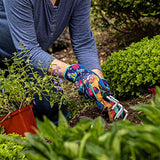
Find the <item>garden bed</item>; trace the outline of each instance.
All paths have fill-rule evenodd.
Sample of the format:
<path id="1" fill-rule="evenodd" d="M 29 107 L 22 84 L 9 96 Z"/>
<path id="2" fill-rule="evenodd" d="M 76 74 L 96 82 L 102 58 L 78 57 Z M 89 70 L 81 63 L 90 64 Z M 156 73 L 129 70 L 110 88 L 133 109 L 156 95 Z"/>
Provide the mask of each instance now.
<path id="1" fill-rule="evenodd" d="M 132 122 L 136 124 L 141 124 L 141 122 L 138 117 L 138 112 L 130 108 L 131 106 L 135 106 L 141 103 L 143 103 L 144 104 L 149 102 L 151 98 L 151 96 L 145 95 L 141 98 L 136 98 L 128 100 L 121 102 L 122 105 L 127 109 L 129 114 L 128 115 L 127 119 Z M 94 106 L 87 108 L 83 111 L 81 112 L 75 117 L 69 121 L 69 122 L 71 126 L 75 126 L 80 119 L 81 116 L 85 116 L 90 118 L 93 119 L 94 119 L 99 116 L 103 117 L 106 121 L 108 125 L 110 123 L 106 112 L 105 111 L 101 113 L 96 105 L 92 105 Z M 106 128 L 108 128 L 111 126 L 106 126 Z"/>
<path id="2" fill-rule="evenodd" d="M 124 48 L 124 46 L 122 45 L 117 45 L 120 44 L 120 38 L 119 38 L 111 33 L 106 31 L 102 32 L 94 32 L 97 45 L 98 52 L 101 65 L 106 61 L 107 57 L 109 57 L 110 56 L 112 52 L 117 51 Z M 62 40 L 61 38 L 62 42 L 56 43 L 56 45 L 54 45 L 54 49 L 55 51 L 54 56 L 58 58 L 58 59 L 71 64 L 73 63 L 77 63 L 76 58 L 75 60 L 74 54 L 72 50 L 71 44 L 69 40 L 69 36 L 67 32 L 66 31 L 64 35 L 63 33 Z M 147 93 L 149 92 L 147 90 L 142 97 L 137 98 L 133 97 L 133 99 L 119 100 L 122 105 L 128 110 L 129 114 L 127 118 L 127 119 L 136 124 L 140 124 L 141 122 L 138 118 L 137 116 L 138 112 L 130 108 L 130 106 L 135 106 L 141 103 L 147 103 L 150 101 L 151 97 L 151 93 Z M 71 118 L 71 120 L 69 122 L 71 126 L 75 126 L 78 121 L 80 120 L 80 116 L 84 116 L 94 119 L 99 116 L 103 117 L 107 122 L 108 124 L 109 122 L 109 118 L 108 120 L 106 112 L 101 113 L 97 107 L 96 104 L 91 103 L 90 107 L 88 107 L 85 109 L 81 111 L 73 118 Z M 73 96 L 72 98 L 79 102 L 80 103 L 81 99 L 80 97 L 78 98 Z M 133 35 L 131 39 L 132 40 L 127 39 L 128 43 L 128 45 L 134 40 Z M 72 87 L 67 87 L 69 88 L 73 87 L 71 86 Z M 51 51 L 53 51 L 52 48 Z M 65 36 L 65 39 L 63 39 L 64 38 Z"/>

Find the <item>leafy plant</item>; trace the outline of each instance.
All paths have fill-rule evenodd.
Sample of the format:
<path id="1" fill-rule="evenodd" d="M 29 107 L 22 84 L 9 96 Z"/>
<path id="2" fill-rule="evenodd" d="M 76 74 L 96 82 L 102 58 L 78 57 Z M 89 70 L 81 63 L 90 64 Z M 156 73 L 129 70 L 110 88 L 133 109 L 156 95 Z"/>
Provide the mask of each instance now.
<path id="1" fill-rule="evenodd" d="M 151 39 L 145 38 L 139 42 L 135 43 L 133 43 L 128 47 L 124 50 L 121 50 L 117 52 L 112 53 L 110 57 L 107 60 L 102 66 L 102 69 L 105 77 L 108 81 L 112 90 L 117 97 L 129 97 L 132 95 L 138 95 L 142 93 L 147 92 L 147 88 L 153 87 L 160 84 L 160 35 L 158 35 Z"/>
<path id="2" fill-rule="evenodd" d="M 22 160 L 26 159 L 26 156 L 23 154 L 19 154 L 19 152 L 23 150 L 24 147 L 22 145 L 18 145 L 17 143 L 6 140 L 0 138 L 0 159 L 7 160 L 20 160 L 24 159 Z M 18 138 L 17 137 L 23 140 L 25 140 L 25 138 L 20 136 L 17 134 L 10 134 L 6 137 Z M 3 131 L 4 132 L 3 128 L 2 127 L 1 130 L 0 135 L 4 135 Z"/>
<path id="3" fill-rule="evenodd" d="M 94 17 L 94 23 L 97 28 L 104 28 L 109 27 L 113 28 L 118 31 L 123 32 L 131 32 L 133 28 L 141 28 L 143 29 L 145 25 L 149 25 L 154 21 L 157 19 L 159 22 L 160 16 L 160 3 L 159 1 L 149 0 L 150 1 L 144 0 L 96 0 L 92 0 L 92 14 Z"/>
<path id="4" fill-rule="evenodd" d="M 5 59 L 5 63 L 8 69 L 0 70 L 0 92 L 0 104 L 0 116 L 2 116 L 9 113 L 26 106 L 32 104 L 30 103 L 34 103 L 34 99 L 35 95 L 38 95 L 40 100 L 42 100 L 42 96 L 46 99 L 51 103 L 51 107 L 57 100 L 57 98 L 63 93 L 61 92 L 62 88 L 58 85 L 58 81 L 60 82 L 59 78 L 54 76 L 50 76 L 41 69 L 39 69 L 44 76 L 40 75 L 30 64 L 29 62 L 25 61 L 26 57 L 24 55 L 22 59 L 19 58 L 19 54 L 15 53 L 14 57 L 12 58 L 12 62 L 11 66 L 8 59 Z M 53 91 L 57 90 L 57 92 Z"/>
<path id="5" fill-rule="evenodd" d="M 67 122 L 60 112 L 60 117 L 59 126 L 57 127 L 50 121 L 46 118 L 44 118 L 44 122 L 39 121 L 40 133 L 36 134 L 38 135 L 26 134 L 27 140 L 22 140 L 19 138 L 14 138 L 5 136 L 1 136 L 2 139 L 6 139 L 17 143 L 25 146 L 25 150 L 21 152 L 26 155 L 28 159 L 37 160 L 35 159 L 50 160 L 69 160 L 86 160 L 90 159 L 95 160 L 123 160 L 127 159 L 134 160 L 155 160 L 160 159 L 160 143 L 159 145 L 160 133 L 160 88 L 156 87 L 156 97 L 151 104 L 141 104 L 137 106 L 132 108 L 137 110 L 141 112 L 142 125 L 136 125 L 132 123 L 127 120 L 123 121 L 118 121 L 112 124 L 112 128 L 108 130 L 104 129 L 106 124 L 104 120 L 100 117 L 99 117 L 92 121 L 90 120 L 82 120 L 73 128 L 68 125 Z"/>

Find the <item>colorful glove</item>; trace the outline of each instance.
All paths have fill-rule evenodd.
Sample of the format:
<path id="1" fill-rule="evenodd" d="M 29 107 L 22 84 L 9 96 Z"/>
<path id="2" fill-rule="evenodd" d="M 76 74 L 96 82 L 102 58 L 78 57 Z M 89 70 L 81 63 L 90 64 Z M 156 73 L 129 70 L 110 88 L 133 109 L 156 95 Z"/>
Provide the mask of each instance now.
<path id="1" fill-rule="evenodd" d="M 77 88 L 78 88 L 80 93 L 84 95 L 86 98 L 90 98 L 94 100 L 100 104 L 98 105 L 100 108 L 102 110 L 107 107 L 109 109 L 112 105 L 108 103 L 108 102 L 103 99 L 101 92 L 104 90 L 105 93 L 107 91 L 106 87 L 101 79 L 97 74 L 90 70 L 85 68 L 85 67 L 79 64 L 74 64 L 67 67 L 67 68 L 63 76 L 64 76 L 65 79 L 71 82 L 76 83 Z"/>
<path id="2" fill-rule="evenodd" d="M 109 85 L 107 81 L 108 80 L 102 79 L 100 80 L 103 82 L 105 89 L 106 90 L 102 89 L 101 90 L 101 95 L 104 95 L 106 92 L 110 95 L 112 95 Z M 99 107 L 101 111 L 104 109 L 104 105 L 98 101 L 96 101 L 97 106 Z M 113 104 L 109 102 L 111 105 Z"/>
<path id="3" fill-rule="evenodd" d="M 115 106 L 114 109 L 110 109 L 108 112 L 110 120 L 110 121 L 119 120 L 117 119 L 122 119 L 126 118 L 126 117 L 128 114 L 127 110 L 123 109 L 123 110 L 119 115 L 119 116 L 115 118 L 115 114 L 116 116 L 122 108 L 123 106 L 119 104 L 115 105 L 115 103 L 118 102 L 114 97 L 111 96 L 114 94 L 112 94 L 108 83 L 106 79 L 101 79 L 107 90 L 107 93 L 109 97 L 110 98 L 112 99 L 107 101 L 113 106 L 114 104 Z M 105 93 L 101 90 L 102 95 L 106 95 L 106 93 Z M 95 103 L 99 103 L 97 105 L 100 103 L 98 102 Z M 103 98 L 105 99 L 104 96 Z"/>
<path id="4" fill-rule="evenodd" d="M 113 120 L 121 119 L 124 117 L 122 112 L 122 107 L 119 103 L 118 104 L 116 99 L 113 99 L 113 102 L 112 99 L 112 94 L 110 90 L 110 88 L 107 81 L 105 79 L 101 79 L 97 74 L 90 70 L 79 64 L 72 64 L 74 65 L 70 65 L 66 70 L 64 74 L 64 78 L 69 81 L 75 83 L 76 83 L 77 89 L 78 87 L 80 93 L 84 95 L 86 98 L 90 98 L 96 101 L 97 106 L 99 107 L 101 111 L 105 110 L 107 108 L 108 113 L 110 121 L 115 121 Z M 104 99 L 104 97 L 106 94 L 106 92 L 108 96 L 111 96 L 109 100 L 108 99 Z M 115 106 L 114 108 L 112 107 Z"/>

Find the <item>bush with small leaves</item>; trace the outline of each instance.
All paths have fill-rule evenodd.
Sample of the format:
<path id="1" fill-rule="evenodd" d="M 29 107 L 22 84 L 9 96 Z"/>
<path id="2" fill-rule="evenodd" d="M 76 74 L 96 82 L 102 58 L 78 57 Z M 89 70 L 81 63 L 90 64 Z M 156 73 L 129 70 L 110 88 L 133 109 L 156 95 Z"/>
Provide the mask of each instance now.
<path id="1" fill-rule="evenodd" d="M 113 93 L 118 97 L 128 97 L 132 95 L 139 95 L 147 91 L 147 88 L 153 87 L 160 84 L 160 35 L 157 35 L 151 39 L 145 38 L 139 42 L 135 43 L 133 43 L 128 47 L 124 50 L 121 50 L 117 52 L 113 52 L 106 62 L 102 65 L 102 69 L 105 77 L 108 81 L 112 90 Z"/>

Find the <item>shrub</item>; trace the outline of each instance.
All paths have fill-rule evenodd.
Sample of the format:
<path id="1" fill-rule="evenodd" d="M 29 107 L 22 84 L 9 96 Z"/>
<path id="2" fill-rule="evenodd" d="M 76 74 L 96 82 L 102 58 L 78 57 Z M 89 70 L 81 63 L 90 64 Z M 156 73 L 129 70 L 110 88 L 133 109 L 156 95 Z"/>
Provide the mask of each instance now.
<path id="1" fill-rule="evenodd" d="M 137 43 L 133 43 L 128 47 L 124 50 L 121 50 L 117 52 L 112 53 L 110 57 L 107 60 L 102 66 L 102 71 L 103 69 L 104 76 L 108 81 L 112 90 L 113 93 L 118 97 L 128 97 L 132 95 L 138 95 L 144 92 L 146 92 L 147 88 L 153 87 L 154 86 L 160 84 L 160 35 L 157 35 L 151 39 L 145 38 L 139 42 Z"/>
<path id="2" fill-rule="evenodd" d="M 37 160 L 37 159 L 48 160 L 90 160 L 88 159 L 97 160 L 135 160 L 155 160 L 160 159 L 160 142 L 159 144 L 160 134 L 160 89 L 156 88 L 157 93 L 154 101 L 150 104 L 142 104 L 132 108 L 144 113 L 140 117 L 144 125 L 136 125 L 132 123 L 127 120 L 123 121 L 118 121 L 112 124 L 112 128 L 108 130 L 105 129 L 105 121 L 100 117 L 99 117 L 92 121 L 90 120 L 83 120 L 78 123 L 74 128 L 70 127 L 64 117 L 60 114 L 59 126 L 57 127 L 50 121 L 45 118 L 44 122 L 39 121 L 40 133 L 36 135 L 26 134 L 27 140 L 22 140 L 18 138 L 10 138 L 3 136 L 0 138 L 11 140 L 24 145 L 26 150 L 22 153 L 26 154 L 28 159 Z"/>
<path id="3" fill-rule="evenodd" d="M 145 22 L 149 23 L 156 19 L 158 19 L 159 21 L 160 15 L 160 1 L 150 0 L 102 0 L 92 0 L 92 13 L 94 16 L 94 21 L 97 26 L 97 27 L 102 28 L 111 27 L 117 30 L 122 31 L 122 26 L 126 28 L 125 32 L 131 31 L 134 27 L 142 28 L 144 26 L 143 22 L 144 22 L 144 18 L 148 20 Z"/>

